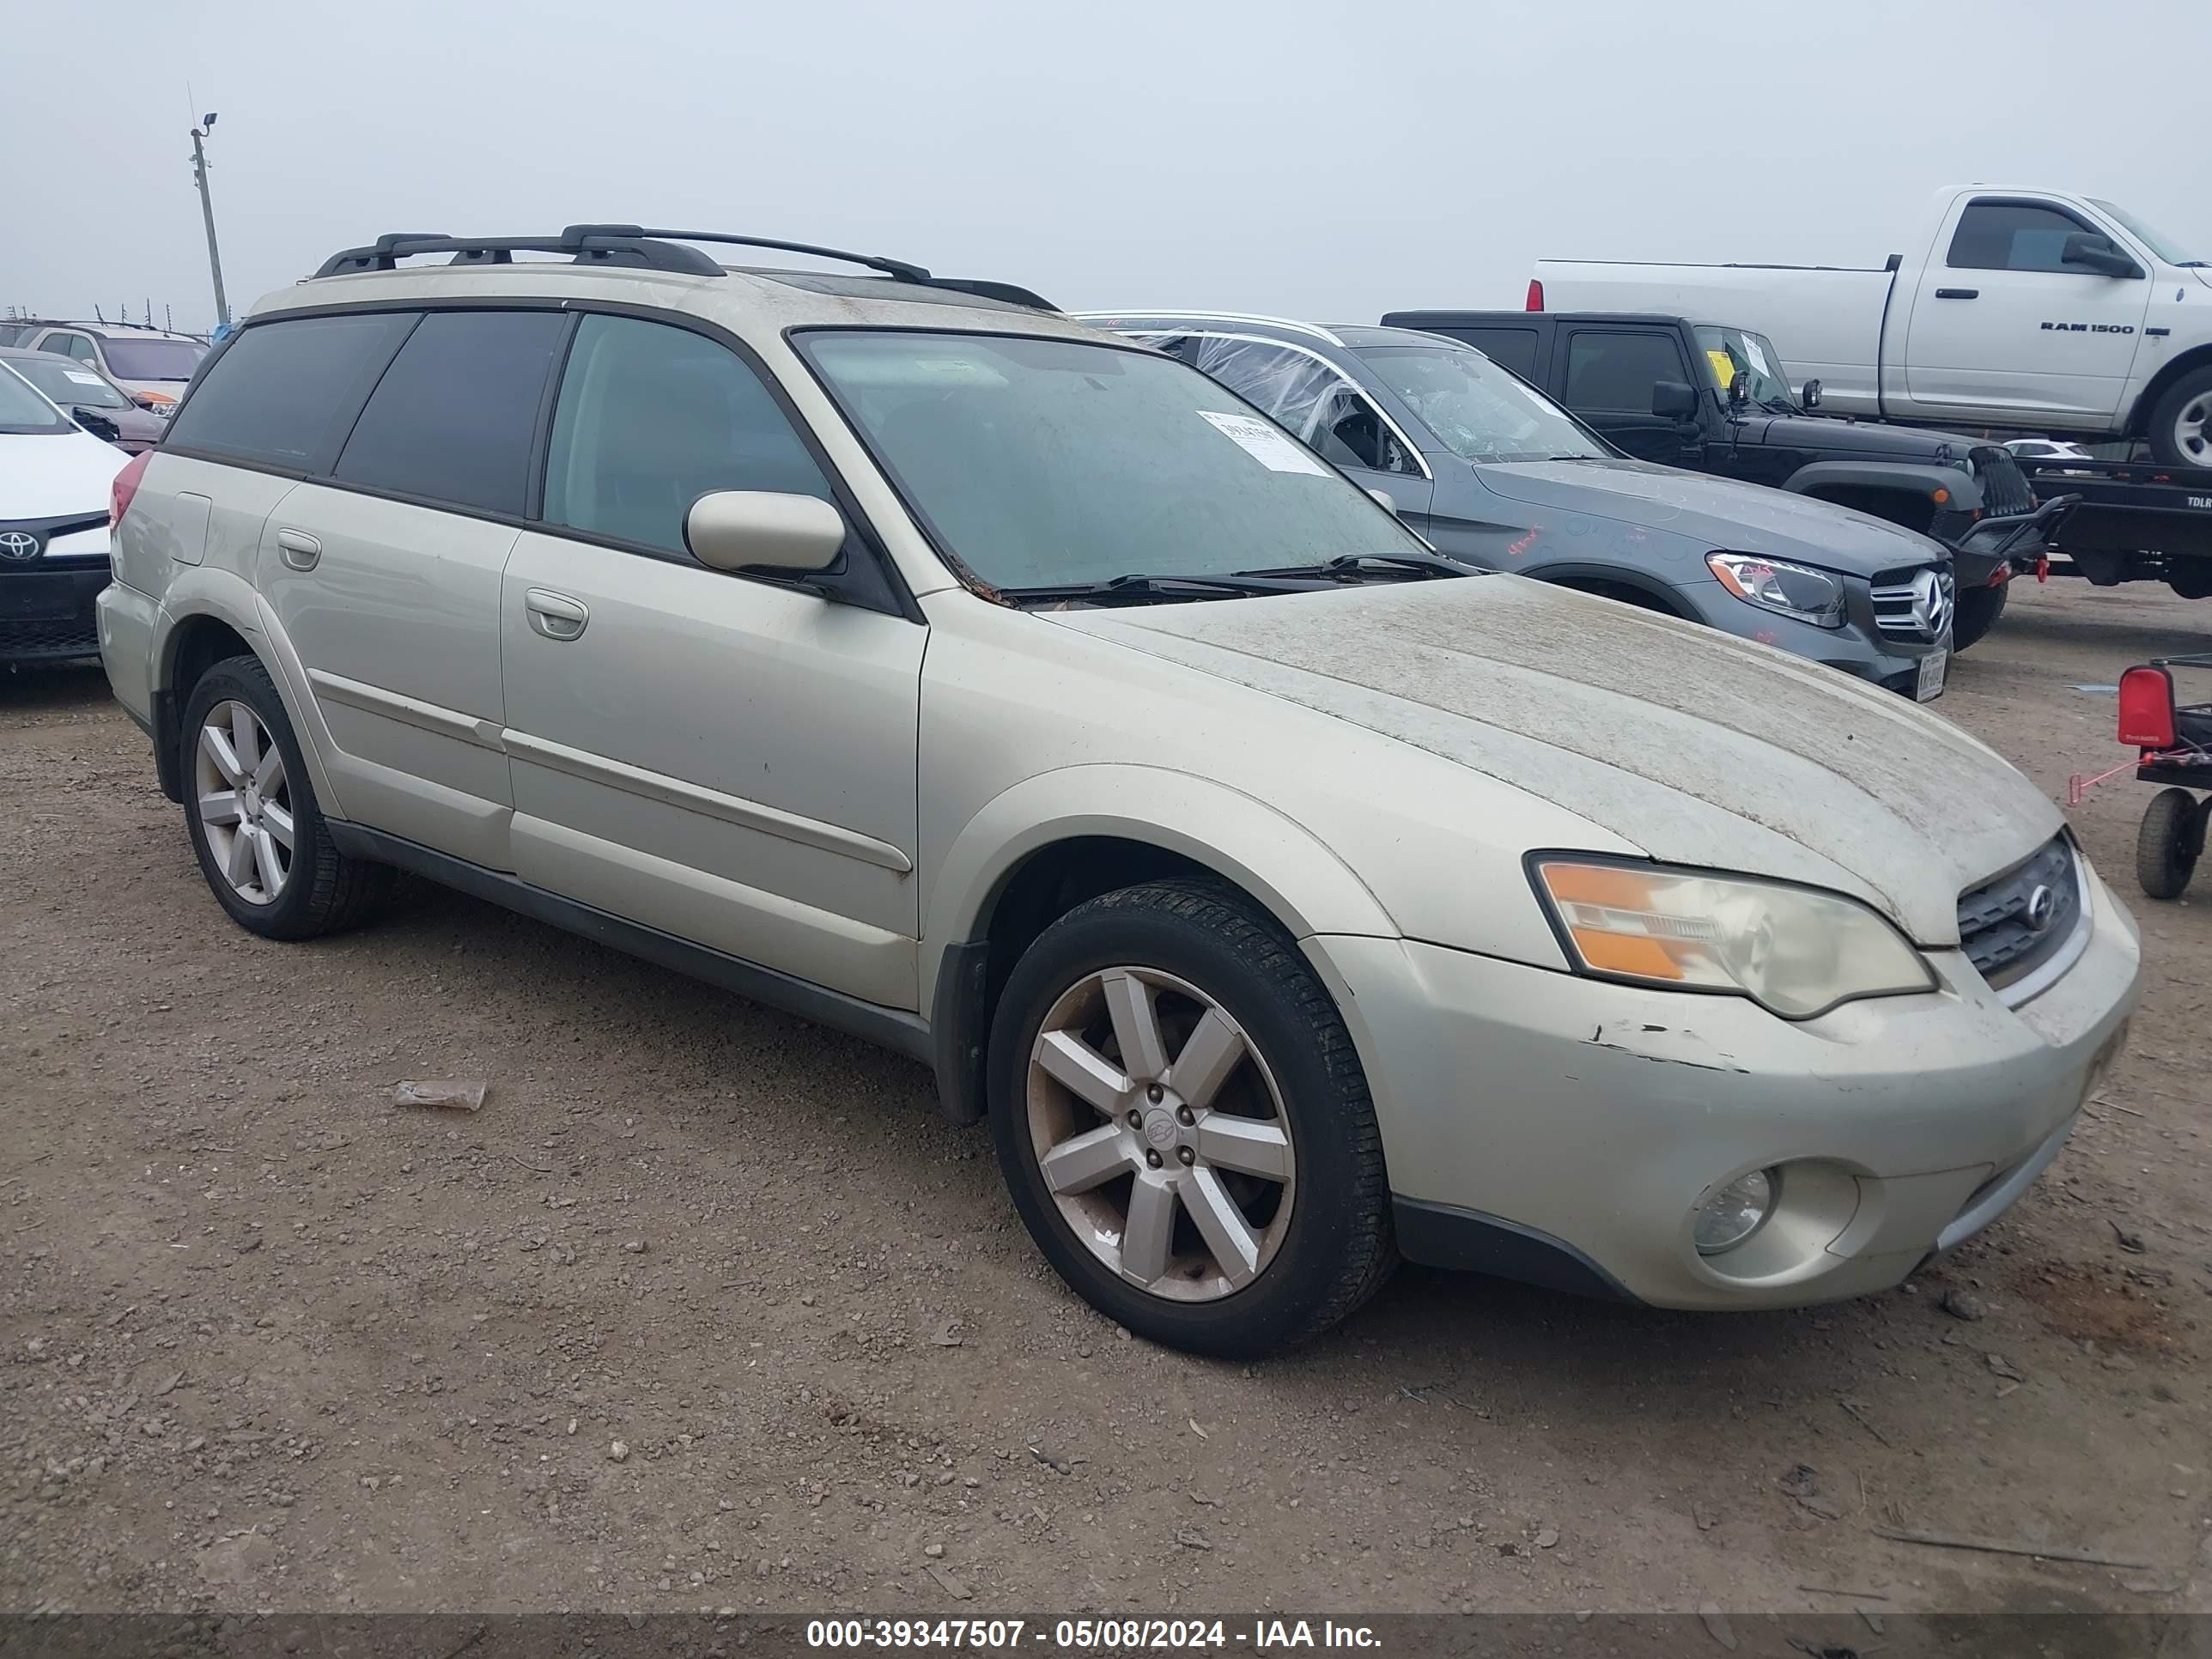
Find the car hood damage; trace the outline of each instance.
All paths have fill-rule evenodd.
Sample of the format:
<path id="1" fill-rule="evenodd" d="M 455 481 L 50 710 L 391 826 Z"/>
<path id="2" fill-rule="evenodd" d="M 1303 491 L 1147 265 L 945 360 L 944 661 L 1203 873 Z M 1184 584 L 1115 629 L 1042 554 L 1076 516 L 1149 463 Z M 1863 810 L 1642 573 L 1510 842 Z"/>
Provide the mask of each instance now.
<path id="1" fill-rule="evenodd" d="M 1939 717 L 1887 692 L 1766 647 L 1624 605 L 1516 578 L 1492 576 L 1276 598 L 1056 612 L 1050 620 L 1313 709 L 1434 754 L 1574 813 L 1663 861 L 1735 870 L 1845 890 L 1876 904 L 1924 946 L 1956 945 L 1958 894 L 2027 857 L 2062 827 L 2057 808 L 2000 756 Z"/>
<path id="2" fill-rule="evenodd" d="M 1698 541 L 1706 548 L 1790 559 L 1863 579 L 1887 570 L 1940 561 L 1945 555 L 1941 544 L 1882 520 L 1814 498 L 1632 460 L 1610 459 L 1486 465 L 1479 468 L 1484 485 L 1498 496 L 1560 515 L 1604 518 Z"/>

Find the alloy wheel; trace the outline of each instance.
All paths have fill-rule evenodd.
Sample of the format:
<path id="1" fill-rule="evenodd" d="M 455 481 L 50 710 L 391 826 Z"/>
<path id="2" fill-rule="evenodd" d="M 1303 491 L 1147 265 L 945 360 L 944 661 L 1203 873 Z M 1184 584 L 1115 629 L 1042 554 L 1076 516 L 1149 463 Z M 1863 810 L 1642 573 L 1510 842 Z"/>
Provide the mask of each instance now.
<path id="1" fill-rule="evenodd" d="M 294 854 L 295 828 L 290 787 L 282 753 L 266 726 L 246 703 L 229 699 L 210 707 L 198 735 L 194 760 L 194 805 L 216 866 L 237 896 L 255 905 L 275 902 L 289 877 Z"/>
<path id="2" fill-rule="evenodd" d="M 1187 981 L 1152 969 L 1120 965 L 1088 975 L 1061 994 L 1048 1013 L 1030 1052 L 1025 1099 L 1031 1149 L 1054 1204 L 1077 1239 L 1120 1278 L 1166 1300 L 1214 1301 L 1249 1286 L 1269 1267 L 1288 1229 L 1295 1193 L 1296 1155 L 1288 1115 L 1264 1058 L 1242 1026 L 1211 997 Z"/>
<path id="3" fill-rule="evenodd" d="M 2176 418 L 2173 437 L 2175 450 L 2193 465 L 2212 465 L 2212 392 L 2206 392 L 2185 404 Z"/>

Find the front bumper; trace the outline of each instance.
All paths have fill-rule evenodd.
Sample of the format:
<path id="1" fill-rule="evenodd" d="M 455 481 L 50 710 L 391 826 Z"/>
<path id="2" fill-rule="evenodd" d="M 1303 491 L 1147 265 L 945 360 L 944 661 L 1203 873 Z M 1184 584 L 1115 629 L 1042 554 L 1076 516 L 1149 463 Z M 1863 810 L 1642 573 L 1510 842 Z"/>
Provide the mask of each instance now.
<path id="1" fill-rule="evenodd" d="M 1933 994 L 1850 1002 L 1814 1021 L 1786 1023 L 1741 997 L 1676 994 L 1604 982 L 1406 940 L 1327 936 L 1309 942 L 1359 1043 L 1376 1102 L 1406 1251 L 1416 1258 L 1685 1309 L 1775 1308 L 1885 1289 L 2000 1214 L 2057 1154 L 2098 1076 L 2118 1050 L 2137 992 L 2139 954 L 2134 925 L 2093 874 L 2089 944 L 2070 970 L 2031 1002 L 2009 1009 L 1957 950 L 1927 953 L 1942 986 Z M 1733 1252 L 1705 1258 L 1693 1248 L 1692 1212 L 1703 1198 L 1743 1172 L 1780 1166 L 1780 1196 L 1766 1224 Z"/>
<path id="2" fill-rule="evenodd" d="M 22 568 L 0 568 L 0 663 L 31 663 L 91 657 L 100 653 L 100 640 L 95 618 L 95 602 L 110 579 L 108 559 L 103 556 L 82 561 L 39 560 Z"/>
<path id="3" fill-rule="evenodd" d="M 1700 581 L 1675 590 L 1701 621 L 1726 633 L 1758 641 L 1838 670 L 1912 699 L 1916 697 L 1922 658 L 1950 648 L 1950 635 L 1926 641 L 1887 635 L 1875 626 L 1864 582 L 1853 582 L 1847 621 L 1841 629 L 1825 629 L 1753 605 L 1732 595 L 1718 583 Z"/>

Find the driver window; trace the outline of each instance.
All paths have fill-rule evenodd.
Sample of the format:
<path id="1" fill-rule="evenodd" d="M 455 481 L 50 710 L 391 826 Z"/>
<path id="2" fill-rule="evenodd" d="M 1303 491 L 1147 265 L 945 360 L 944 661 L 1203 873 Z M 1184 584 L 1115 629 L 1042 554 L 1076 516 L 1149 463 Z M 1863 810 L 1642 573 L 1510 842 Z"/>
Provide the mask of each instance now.
<path id="1" fill-rule="evenodd" d="M 1364 396 L 1350 386 L 1340 383 L 1323 398 L 1310 443 L 1327 459 L 1341 466 L 1355 466 L 1383 472 L 1413 474 L 1419 471 L 1408 451 L 1376 408 Z"/>

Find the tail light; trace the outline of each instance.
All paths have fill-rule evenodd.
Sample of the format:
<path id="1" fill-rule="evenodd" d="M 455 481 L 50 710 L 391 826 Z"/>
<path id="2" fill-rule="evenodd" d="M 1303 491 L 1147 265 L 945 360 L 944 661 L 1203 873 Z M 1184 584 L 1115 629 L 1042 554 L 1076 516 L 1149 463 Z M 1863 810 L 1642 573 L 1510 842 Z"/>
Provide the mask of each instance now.
<path id="1" fill-rule="evenodd" d="M 152 451 L 145 451 L 133 457 L 117 474 L 111 485 L 110 534 L 116 531 L 131 503 L 150 459 Z"/>
<path id="2" fill-rule="evenodd" d="M 1541 280 L 1532 278 L 1528 284 L 1525 310 L 1531 313 L 1543 312 L 1545 308 L 1545 299 Z"/>
<path id="3" fill-rule="evenodd" d="M 2164 750 L 2175 746 L 2175 720 L 2172 679 L 2166 668 L 2141 665 L 2127 670 L 2120 678 L 2118 695 L 2118 741 L 2144 750 Z"/>

